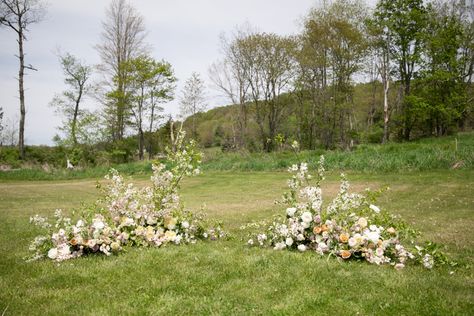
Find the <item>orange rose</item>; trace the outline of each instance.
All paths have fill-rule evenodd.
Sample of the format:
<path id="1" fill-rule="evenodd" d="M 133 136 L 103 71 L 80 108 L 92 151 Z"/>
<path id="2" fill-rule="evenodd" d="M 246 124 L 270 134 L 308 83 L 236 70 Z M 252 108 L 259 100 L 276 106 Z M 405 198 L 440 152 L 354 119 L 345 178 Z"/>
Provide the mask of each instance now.
<path id="1" fill-rule="evenodd" d="M 387 232 L 393 235 L 393 234 L 397 233 L 396 232 L 395 228 L 391 227 L 387 229 Z"/>
<path id="2" fill-rule="evenodd" d="M 340 250 L 340 255 L 343 259 L 347 259 L 351 256 L 351 252 L 347 250 L 342 250 L 341 252 Z"/>
<path id="3" fill-rule="evenodd" d="M 313 233 L 316 234 L 320 234 L 322 232 L 322 228 L 319 226 L 315 226 L 313 229 Z"/>
<path id="4" fill-rule="evenodd" d="M 77 240 L 74 238 L 70 240 L 70 244 L 73 246 L 77 245 Z"/>
<path id="5" fill-rule="evenodd" d="M 324 225 L 321 226 L 322 231 L 324 232 L 328 230 L 328 226 L 324 224 Z"/>
<path id="6" fill-rule="evenodd" d="M 349 239 L 350 235 L 349 237 L 349 234 L 345 233 L 341 233 L 339 237 L 340 242 L 345 243 L 347 243 Z"/>

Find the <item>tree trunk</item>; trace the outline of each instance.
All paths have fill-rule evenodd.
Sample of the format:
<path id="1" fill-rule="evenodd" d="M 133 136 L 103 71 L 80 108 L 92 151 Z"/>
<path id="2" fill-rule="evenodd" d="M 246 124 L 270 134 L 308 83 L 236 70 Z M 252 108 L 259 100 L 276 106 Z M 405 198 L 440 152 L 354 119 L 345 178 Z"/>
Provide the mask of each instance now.
<path id="1" fill-rule="evenodd" d="M 143 160 L 144 158 L 144 133 L 142 128 L 140 126 L 139 131 L 139 160 Z"/>
<path id="2" fill-rule="evenodd" d="M 389 86 L 389 82 L 388 78 L 383 80 L 384 86 L 384 130 L 382 142 L 383 143 L 385 144 L 389 139 L 389 107 L 388 100 Z"/>
<path id="3" fill-rule="evenodd" d="M 26 113 L 25 106 L 24 83 L 24 62 L 23 39 L 23 31 L 21 26 L 19 25 L 18 39 L 19 49 L 19 58 L 20 62 L 19 77 L 18 79 L 19 83 L 20 112 L 19 137 L 18 148 L 19 146 L 19 153 L 20 159 L 24 160 L 25 158 L 24 132 L 25 126 L 25 117 Z"/>
<path id="4" fill-rule="evenodd" d="M 83 87 L 81 84 L 79 88 L 79 93 L 77 98 L 76 101 L 73 118 L 71 129 L 71 134 L 74 146 L 76 146 L 78 142 L 77 143 L 76 128 L 77 124 L 77 120 L 79 109 L 80 102 L 82 95 L 83 91 Z"/>

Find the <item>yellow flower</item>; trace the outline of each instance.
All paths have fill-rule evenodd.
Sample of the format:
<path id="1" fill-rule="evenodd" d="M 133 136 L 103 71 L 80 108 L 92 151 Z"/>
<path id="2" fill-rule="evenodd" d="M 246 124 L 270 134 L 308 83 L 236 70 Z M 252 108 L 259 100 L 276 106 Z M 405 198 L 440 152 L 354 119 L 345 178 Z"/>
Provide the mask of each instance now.
<path id="1" fill-rule="evenodd" d="M 168 240 L 173 241 L 174 241 L 174 240 L 176 236 L 176 232 L 171 230 L 167 230 L 169 231 L 166 231 L 165 236 Z"/>
<path id="2" fill-rule="evenodd" d="M 177 222 L 177 219 L 173 217 L 169 216 L 166 216 L 164 219 L 164 226 L 169 229 L 171 230 L 174 229 Z"/>

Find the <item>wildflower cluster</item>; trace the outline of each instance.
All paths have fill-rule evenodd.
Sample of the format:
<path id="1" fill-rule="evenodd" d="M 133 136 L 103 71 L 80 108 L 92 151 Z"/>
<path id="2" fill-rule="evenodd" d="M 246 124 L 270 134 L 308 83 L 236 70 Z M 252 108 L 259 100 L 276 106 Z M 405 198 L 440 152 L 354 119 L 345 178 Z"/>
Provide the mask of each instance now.
<path id="1" fill-rule="evenodd" d="M 397 269 L 402 269 L 409 261 L 421 263 L 425 267 L 431 269 L 434 265 L 436 257 L 426 248 L 414 245 L 413 240 L 418 234 L 397 217 L 382 211 L 374 203 L 376 194 L 367 190 L 366 195 L 349 193 L 349 184 L 343 174 L 339 192 L 335 198 L 324 207 L 320 183 L 324 178 L 324 157 L 321 156 L 315 180 L 308 172 L 308 165 L 304 163 L 290 167 L 288 171 L 293 174 L 288 183 L 289 191 L 283 195 L 283 199 L 280 203 L 286 205 L 285 216 L 275 218 L 264 225 L 257 223 L 247 225 L 242 229 L 266 229 L 262 231 L 250 233 L 249 245 L 264 246 L 272 246 L 275 250 L 296 249 L 302 252 L 307 251 L 313 251 L 322 255 L 332 255 L 345 260 L 364 260 L 370 263 L 378 265 L 388 264 L 393 266 Z"/>
<path id="2" fill-rule="evenodd" d="M 206 227 L 202 216 L 185 210 L 180 200 L 179 191 L 180 182 L 184 176 L 199 175 L 199 165 L 201 161 L 201 154 L 196 151 L 194 142 L 184 143 L 184 133 L 180 133 L 177 138 L 176 151 L 168 150 L 168 161 L 172 167 L 169 171 L 163 164 L 154 164 L 151 179 L 152 185 L 147 187 L 139 188 L 130 183 L 126 183 L 123 178 L 115 169 L 106 178 L 109 182 L 104 191 L 104 197 L 98 201 L 92 208 L 82 210 L 84 215 L 76 221 L 64 216 L 60 209 L 55 212 L 55 224 L 50 224 L 47 218 L 36 215 L 30 221 L 48 232 L 36 237 L 31 243 L 29 249 L 35 253 L 29 260 L 34 260 L 46 257 L 57 261 L 61 261 L 93 253 L 100 253 L 108 255 L 121 251 L 123 247 L 132 246 L 145 247 L 149 246 L 158 247 L 170 243 L 174 244 L 193 243 L 200 239 L 213 239 L 222 238 L 225 234 L 218 223 L 211 227 Z"/>

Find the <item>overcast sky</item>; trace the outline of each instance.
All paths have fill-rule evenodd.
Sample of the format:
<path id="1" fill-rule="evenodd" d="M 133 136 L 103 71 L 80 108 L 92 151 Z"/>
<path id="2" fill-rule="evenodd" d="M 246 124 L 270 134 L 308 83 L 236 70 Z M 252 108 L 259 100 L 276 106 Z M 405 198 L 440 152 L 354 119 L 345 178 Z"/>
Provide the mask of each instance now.
<path id="1" fill-rule="evenodd" d="M 273 32 L 283 35 L 293 34 L 299 31 L 301 19 L 318 0 L 137 0 L 131 0 L 132 5 L 143 15 L 148 33 L 147 40 L 152 46 L 152 56 L 157 59 L 164 59 L 171 63 L 179 80 L 177 90 L 178 95 L 184 82 L 193 71 L 199 72 L 209 85 L 208 68 L 212 62 L 220 59 L 219 36 L 222 32 L 230 33 L 238 26 L 248 23 L 260 31 Z M 100 63 L 99 55 L 93 46 L 100 42 L 101 24 L 110 1 L 86 0 L 69 1 L 61 0 L 50 0 L 46 20 L 31 26 L 25 47 L 26 57 L 26 64 L 31 64 L 40 71 L 31 72 L 25 77 L 26 97 L 26 144 L 52 144 L 52 138 L 57 132 L 56 128 L 61 122 L 48 105 L 54 95 L 64 90 L 63 75 L 56 54 L 57 48 L 70 53 L 91 65 Z M 16 79 L 18 71 L 18 60 L 14 56 L 18 51 L 15 34 L 12 30 L 2 27 L 0 33 L 0 106 L 4 108 L 6 118 L 11 121 L 19 118 L 18 85 Z M 208 89 L 210 107 L 222 105 L 223 101 L 212 97 L 218 93 L 212 89 Z M 178 103 L 176 100 L 165 105 L 165 113 L 177 113 Z M 92 108 L 96 107 L 93 100 L 87 99 L 84 103 L 85 107 Z"/>

